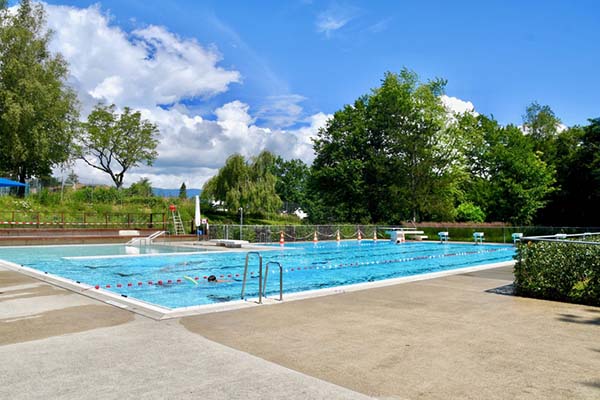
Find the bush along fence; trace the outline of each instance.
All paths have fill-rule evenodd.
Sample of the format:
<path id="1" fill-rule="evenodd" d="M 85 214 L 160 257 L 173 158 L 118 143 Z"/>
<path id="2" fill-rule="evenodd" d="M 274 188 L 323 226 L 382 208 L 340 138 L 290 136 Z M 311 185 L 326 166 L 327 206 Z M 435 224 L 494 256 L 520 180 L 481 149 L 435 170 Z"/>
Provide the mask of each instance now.
<path id="1" fill-rule="evenodd" d="M 553 240 L 538 237 L 530 238 L 524 237 L 517 247 L 515 274 L 515 290 L 518 295 L 537 298 L 600 306 L 600 236 L 591 236 L 587 234 L 579 235 L 556 235 Z"/>
<path id="2" fill-rule="evenodd" d="M 208 239 L 240 239 L 260 243 L 275 243 L 280 241 L 281 231 L 285 242 L 304 241 L 313 241 L 316 233 L 317 240 L 336 240 L 338 229 L 341 240 L 348 239 L 357 239 L 359 230 L 363 239 L 373 239 L 375 234 L 378 239 L 389 239 L 388 231 L 392 228 L 408 228 L 400 226 L 355 225 L 351 224 L 329 225 L 287 225 L 283 226 L 271 225 L 248 225 L 231 224 L 227 225 L 211 225 L 208 234 Z M 558 233 L 571 234 L 587 232 L 591 229 L 600 231 L 600 228 L 578 227 L 538 227 L 514 226 L 449 224 L 433 224 L 421 225 L 409 226 L 422 232 L 430 240 L 438 240 L 438 232 L 448 232 L 450 241 L 456 241 L 473 242 L 473 233 L 478 232 L 484 232 L 484 242 L 503 243 L 513 243 L 512 233 L 521 233 L 525 236 L 538 236 Z"/>

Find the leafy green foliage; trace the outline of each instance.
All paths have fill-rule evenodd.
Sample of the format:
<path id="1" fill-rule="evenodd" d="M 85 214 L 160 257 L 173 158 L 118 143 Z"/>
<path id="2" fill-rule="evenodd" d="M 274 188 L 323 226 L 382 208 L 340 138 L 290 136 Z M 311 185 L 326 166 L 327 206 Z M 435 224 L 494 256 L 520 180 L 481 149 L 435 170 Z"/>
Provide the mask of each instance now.
<path id="1" fill-rule="evenodd" d="M 338 220 L 358 222 L 434 219 L 449 219 L 453 213 L 457 185 L 463 174 L 462 150 L 463 140 L 459 131 L 455 130 L 439 97 L 443 92 L 445 81 L 438 79 L 421 84 L 416 74 L 405 69 L 398 74 L 386 73 L 382 85 L 369 95 L 359 98 L 354 104 L 336 112 L 325 128 L 319 133 L 315 143 L 316 158 L 313 165 L 311 187 L 320 197 L 324 209 Z"/>
<path id="2" fill-rule="evenodd" d="M 456 210 L 456 221 L 461 222 L 477 222 L 481 223 L 485 221 L 485 214 L 481 208 L 469 202 L 466 202 L 459 205 Z"/>
<path id="3" fill-rule="evenodd" d="M 289 213 L 293 211 L 297 208 L 301 208 L 306 209 L 307 193 L 307 185 L 309 174 L 309 167 L 301 160 L 297 159 L 289 160 L 285 160 L 278 156 L 275 161 L 274 170 L 274 174 L 276 177 L 275 189 L 277 194 L 284 204 L 284 210 Z"/>
<path id="4" fill-rule="evenodd" d="M 77 101 L 74 92 L 64 84 L 68 74 L 67 64 L 60 55 L 51 54 L 47 48 L 51 35 L 45 28 L 45 13 L 41 4 L 33 4 L 28 0 L 22 0 L 14 14 L 8 11 L 5 2 L 0 3 L 0 170 L 6 171 L 23 183 L 32 176 L 49 176 L 53 166 L 67 160 L 77 121 Z M 21 188 L 20 195 L 25 194 Z"/>
<path id="5" fill-rule="evenodd" d="M 137 182 L 133 183 L 128 189 L 129 195 L 131 196 L 148 197 L 152 197 L 153 195 L 151 183 L 148 178 L 142 178 Z"/>
<path id="6" fill-rule="evenodd" d="M 515 283 L 517 294 L 525 296 L 600 306 L 600 245 L 595 245 L 572 243 L 535 242 L 519 243 L 516 257 L 518 261 L 515 266 Z"/>
<path id="7" fill-rule="evenodd" d="M 467 116 L 461 120 L 462 128 L 470 135 L 472 144 L 466 152 L 469 167 L 470 177 L 464 184 L 465 197 L 470 201 L 483 208 L 489 220 L 510 222 L 516 224 L 528 224 L 532 222 L 538 210 L 546 204 L 548 195 L 553 191 L 554 173 L 534 150 L 533 141 L 513 125 L 502 127 L 495 121 L 483 116 Z"/>
<path id="8" fill-rule="evenodd" d="M 550 224 L 593 226 L 598 226 L 600 221 L 600 175 L 600 118 L 590 120 L 587 126 L 576 126 L 559 133 L 554 142 L 556 154 L 554 163 L 556 167 L 557 190 L 551 196 L 549 205 L 541 214 L 539 221 Z"/>
<path id="9" fill-rule="evenodd" d="M 79 140 L 80 144 L 76 150 L 76 156 L 91 166 L 110 175 L 117 188 L 122 188 L 125 173 L 131 168 L 143 163 L 151 166 L 158 154 L 155 149 L 158 143 L 159 132 L 157 126 L 141 118 L 140 112 L 134 112 L 126 106 L 121 114 L 117 114 L 115 104 L 109 106 L 97 105 L 88 117 L 87 122 L 83 124 Z"/>
<path id="10" fill-rule="evenodd" d="M 188 197 L 187 194 L 187 189 L 184 181 L 180 186 L 179 193 L 178 197 L 181 199 L 185 199 Z"/>
<path id="11" fill-rule="evenodd" d="M 244 208 L 246 213 L 254 213 L 261 214 L 274 212 L 280 210 L 282 203 L 275 190 L 276 178 L 273 173 L 275 161 L 275 156 L 267 151 L 263 151 L 248 164 L 242 155 L 237 154 L 229 157 L 224 166 L 219 170 L 218 174 L 205 183 L 202 193 L 202 198 L 208 203 L 218 202 L 226 209 L 236 213 L 239 208 Z"/>

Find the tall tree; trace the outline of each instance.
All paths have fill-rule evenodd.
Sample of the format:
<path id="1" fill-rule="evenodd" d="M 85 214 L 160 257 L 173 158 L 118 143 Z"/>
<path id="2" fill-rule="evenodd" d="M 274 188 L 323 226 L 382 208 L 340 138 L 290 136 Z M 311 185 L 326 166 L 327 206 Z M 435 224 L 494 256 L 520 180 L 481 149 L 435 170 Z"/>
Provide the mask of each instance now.
<path id="1" fill-rule="evenodd" d="M 548 202 L 548 196 L 553 190 L 554 176 L 552 168 L 542 161 L 538 152 L 534 148 L 534 141 L 513 124 L 502 128 L 496 121 L 481 115 L 462 120 L 462 128 L 472 138 L 471 145 L 466 153 L 471 176 L 466 182 L 466 199 L 476 205 L 482 208 L 490 221 L 503 221 L 518 224 L 530 224 L 538 212 Z"/>
<path id="2" fill-rule="evenodd" d="M 149 179 L 143 176 L 139 181 L 134 183 L 129 187 L 129 191 L 130 195 L 134 196 L 147 197 L 153 197 L 152 187 L 151 183 Z"/>
<path id="3" fill-rule="evenodd" d="M 280 157 L 276 157 L 274 172 L 277 179 L 275 186 L 276 192 L 284 204 L 284 208 L 287 213 L 291 212 L 298 208 L 305 208 L 308 176 L 309 176 L 309 168 L 303 161 L 298 159 L 286 160 Z"/>
<path id="4" fill-rule="evenodd" d="M 342 221 L 367 221 L 371 219 L 368 208 L 368 188 L 364 177 L 369 158 L 366 152 L 373 152 L 374 148 L 368 146 L 366 109 L 369 97 L 363 96 L 355 101 L 354 106 L 347 106 L 335 113 L 333 118 L 327 121 L 325 128 L 319 131 L 318 135 L 314 142 L 314 149 L 317 156 L 312 165 L 309 184 L 309 192 L 313 194 L 312 199 L 312 206 L 313 210 L 309 211 L 309 216 L 313 221 L 315 208 L 319 209 L 319 214 L 327 218 L 327 222 Z"/>
<path id="5" fill-rule="evenodd" d="M 8 10 L 6 1 L 0 1 L 0 169 L 9 172 L 23 183 L 32 176 L 50 175 L 53 166 L 68 159 L 78 116 L 76 95 L 65 83 L 68 73 L 67 64 L 59 54 L 51 54 L 47 47 L 52 34 L 45 29 L 45 13 L 41 4 L 33 4 L 28 0 L 22 0 L 14 14 Z M 19 194 L 24 195 L 22 187 Z"/>
<path id="6" fill-rule="evenodd" d="M 563 189 L 553 205 L 556 209 L 554 215 L 560 222 L 585 226 L 600 226 L 600 212 L 598 208 L 600 201 L 600 118 L 590 119 L 588 125 L 581 127 L 574 127 L 569 130 L 570 135 L 561 135 L 561 144 L 566 144 L 565 149 L 559 153 L 561 159 L 564 163 L 564 167 L 559 170 L 559 181 Z"/>
<path id="7" fill-rule="evenodd" d="M 109 174 L 117 188 L 122 188 L 124 175 L 128 170 L 141 164 L 152 165 L 158 154 L 155 149 L 157 148 L 159 131 L 156 125 L 141 118 L 141 113 L 125 107 L 122 113 L 117 114 L 115 104 L 109 106 L 97 105 L 87 118 L 87 122 L 83 123 L 80 138 L 80 143 L 76 151 L 76 155 L 92 167 Z"/>
<path id="8" fill-rule="evenodd" d="M 249 166 L 249 181 L 247 197 L 245 203 L 247 209 L 253 212 L 264 213 L 280 211 L 282 202 L 276 191 L 275 187 L 277 179 L 273 172 L 276 158 L 273 154 L 267 151 L 262 151 L 259 155 L 253 158 Z"/>
<path id="9" fill-rule="evenodd" d="M 242 155 L 236 154 L 229 157 L 224 165 L 217 174 L 207 181 L 203 187 L 202 196 L 204 200 L 220 202 L 228 210 L 236 212 L 241 206 L 248 213 L 265 213 L 278 211 L 282 203 L 275 190 L 276 179 L 273 173 L 275 158 L 271 153 L 264 151 L 247 163 Z"/>
<path id="10" fill-rule="evenodd" d="M 440 98 L 445 86 L 445 81 L 440 79 L 422 83 L 414 72 L 404 69 L 399 74 L 387 73 L 380 87 L 335 114 L 315 140 L 315 151 L 317 155 L 313 166 L 311 186 L 321 193 L 325 203 L 336 207 L 337 218 L 347 221 L 397 222 L 401 220 L 448 219 L 453 214 L 456 185 L 463 168 L 461 139 L 460 132 L 453 129 L 454 122 L 449 118 Z"/>
<path id="11" fill-rule="evenodd" d="M 179 192 L 179 196 L 177 196 L 181 199 L 187 199 L 187 188 L 185 182 L 183 182 L 180 187 Z"/>
<path id="12" fill-rule="evenodd" d="M 561 124 L 560 120 L 548 105 L 541 105 L 536 102 L 532 102 L 526 109 L 523 119 L 523 127 L 525 132 L 533 139 L 535 151 L 542 152 L 541 159 L 553 166 L 556 154 L 555 142 L 560 130 Z"/>
<path id="13" fill-rule="evenodd" d="M 555 169 L 556 182 L 555 186 L 556 190 L 550 195 L 549 204 L 540 211 L 536 222 L 547 225 L 592 225 L 593 221 L 587 215 L 587 206 L 584 200 L 587 196 L 584 192 L 588 189 L 587 170 L 585 166 L 581 164 L 580 153 L 586 146 L 584 142 L 585 129 L 580 126 L 574 126 L 560 132 L 556 138 L 553 145 L 555 155 L 551 161 Z"/>

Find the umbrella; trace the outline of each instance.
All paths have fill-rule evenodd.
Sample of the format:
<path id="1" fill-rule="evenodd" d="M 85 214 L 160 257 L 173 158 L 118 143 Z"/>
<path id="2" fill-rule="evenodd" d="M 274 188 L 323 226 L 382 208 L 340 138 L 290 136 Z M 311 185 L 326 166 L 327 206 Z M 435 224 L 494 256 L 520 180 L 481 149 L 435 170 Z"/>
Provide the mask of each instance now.
<path id="1" fill-rule="evenodd" d="M 195 197 L 195 215 L 194 219 L 195 225 L 197 228 L 200 227 L 201 223 L 200 202 L 199 197 L 197 194 Z"/>
<path id="2" fill-rule="evenodd" d="M 0 178 L 0 187 L 24 187 L 27 185 L 25 184 L 7 179 L 3 178 Z"/>

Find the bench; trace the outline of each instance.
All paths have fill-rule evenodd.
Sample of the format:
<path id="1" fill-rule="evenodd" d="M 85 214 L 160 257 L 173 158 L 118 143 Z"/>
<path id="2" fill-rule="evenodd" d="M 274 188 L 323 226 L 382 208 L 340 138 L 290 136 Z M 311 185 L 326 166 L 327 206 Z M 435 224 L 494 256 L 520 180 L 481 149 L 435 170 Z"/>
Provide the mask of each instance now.
<path id="1" fill-rule="evenodd" d="M 249 242 L 244 240 L 232 240 L 222 239 L 213 240 L 217 246 L 222 246 L 228 248 L 240 248 L 245 244 L 249 244 Z"/>
<path id="2" fill-rule="evenodd" d="M 119 236 L 139 236 L 140 234 L 141 233 L 137 230 L 119 230 L 118 233 Z"/>

